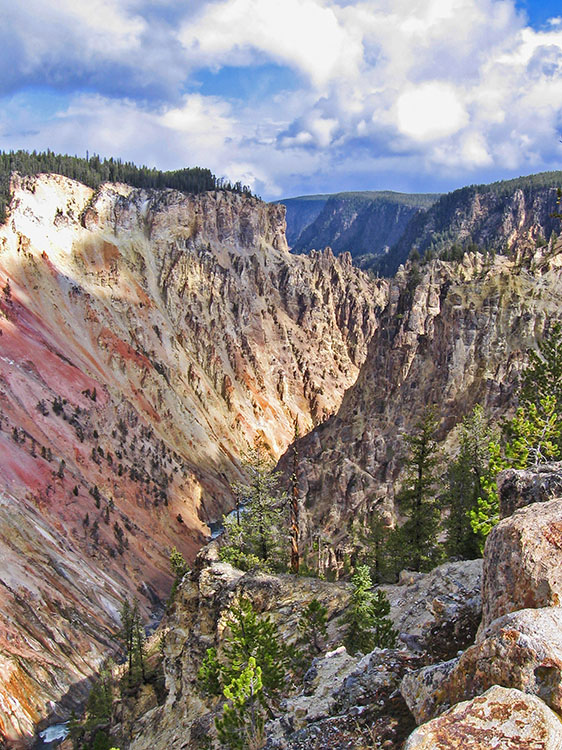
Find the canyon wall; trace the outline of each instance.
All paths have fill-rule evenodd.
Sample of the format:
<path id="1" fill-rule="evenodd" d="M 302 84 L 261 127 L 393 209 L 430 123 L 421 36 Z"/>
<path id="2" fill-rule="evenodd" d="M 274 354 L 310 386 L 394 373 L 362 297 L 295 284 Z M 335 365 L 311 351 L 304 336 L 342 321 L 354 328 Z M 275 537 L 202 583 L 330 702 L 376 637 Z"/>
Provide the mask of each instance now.
<path id="1" fill-rule="evenodd" d="M 537 250 L 530 262 L 518 262 L 503 256 L 485 259 L 480 253 L 468 253 L 461 262 L 434 261 L 418 269 L 410 265 L 390 282 L 389 305 L 382 314 L 364 365 L 355 384 L 347 391 L 339 412 L 303 438 L 297 446 L 301 459 L 301 483 L 309 535 L 325 541 L 326 566 L 340 569 L 349 536 L 349 522 L 376 512 L 392 522 L 397 513 L 393 497 L 401 485 L 404 460 L 409 450 L 405 440 L 428 407 L 434 406 L 440 423 L 438 435 L 443 454 L 455 448 L 455 426 L 480 402 L 492 421 L 513 413 L 516 405 L 515 393 L 519 375 L 527 360 L 528 351 L 544 335 L 552 321 L 559 319 L 562 288 L 562 246 Z M 288 470 L 287 455 L 280 464 Z"/>
<path id="2" fill-rule="evenodd" d="M 337 259 L 328 251 L 305 257 L 290 256 L 285 242 L 284 208 L 225 191 L 192 196 L 173 191 L 145 191 L 121 185 L 105 185 L 95 191 L 62 176 L 13 177 L 11 209 L 0 234 L 0 551 L 4 566 L 0 583 L 0 732 L 13 741 L 31 734 L 35 723 L 47 716 L 62 699 L 62 713 L 84 696 L 90 675 L 113 649 L 122 598 L 138 596 L 145 616 L 157 619 L 171 584 L 168 556 L 174 545 L 190 560 L 208 536 L 207 524 L 231 506 L 229 481 L 240 478 L 239 455 L 259 437 L 276 457 L 290 444 L 296 416 L 305 432 L 337 410 L 346 389 L 354 382 L 376 328 L 377 311 L 386 305 L 387 284 L 375 284 L 352 266 L 348 255 Z"/>

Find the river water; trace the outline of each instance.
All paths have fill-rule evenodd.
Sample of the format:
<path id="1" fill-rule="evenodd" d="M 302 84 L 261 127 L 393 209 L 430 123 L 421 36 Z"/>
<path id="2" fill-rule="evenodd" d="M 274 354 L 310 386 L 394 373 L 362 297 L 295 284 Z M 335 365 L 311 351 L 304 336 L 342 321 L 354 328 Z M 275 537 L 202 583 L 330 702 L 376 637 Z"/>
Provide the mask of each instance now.
<path id="1" fill-rule="evenodd" d="M 63 723 L 54 724 L 39 732 L 38 738 L 33 746 L 33 750 L 50 750 L 57 747 L 68 735 L 68 722 Z"/>

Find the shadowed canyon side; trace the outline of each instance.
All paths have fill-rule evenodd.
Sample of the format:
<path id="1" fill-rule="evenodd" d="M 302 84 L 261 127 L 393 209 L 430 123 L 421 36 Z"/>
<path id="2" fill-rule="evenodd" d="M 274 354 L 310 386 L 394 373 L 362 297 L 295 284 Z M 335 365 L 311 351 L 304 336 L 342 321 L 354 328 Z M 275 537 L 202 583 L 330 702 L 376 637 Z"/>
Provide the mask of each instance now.
<path id="1" fill-rule="evenodd" d="M 400 240 L 413 217 L 424 214 L 440 196 L 436 194 L 406 194 L 389 191 L 340 192 L 332 195 L 306 196 L 280 201 L 287 209 L 287 239 L 295 252 L 308 252 L 314 248 L 331 247 L 335 253 L 350 252 L 353 258 L 362 266 L 372 264 L 374 259 L 384 254 Z"/>
<path id="2" fill-rule="evenodd" d="M 468 186 L 443 195 L 425 212 L 419 212 L 411 218 L 402 235 L 387 255 L 373 264 L 374 269 L 386 275 L 392 275 L 407 259 L 414 246 L 422 257 L 428 252 L 434 256 L 450 252 L 453 245 L 465 249 L 475 245 L 481 249 L 510 254 L 527 251 L 537 243 L 545 245 L 552 235 L 560 233 L 560 221 L 557 217 L 557 190 L 562 180 L 562 172 L 546 172 L 490 184 Z"/>
<path id="3" fill-rule="evenodd" d="M 418 270 L 410 264 L 391 281 L 389 302 L 370 345 L 368 356 L 355 384 L 346 394 L 339 412 L 302 439 L 298 446 L 301 463 L 301 487 L 307 508 L 308 532 L 326 540 L 323 563 L 332 570 L 340 567 L 349 543 L 347 522 L 377 512 L 391 522 L 398 512 L 394 505 L 394 493 L 400 488 L 401 470 L 407 450 L 405 439 L 427 406 L 435 405 L 440 421 L 439 438 L 447 448 L 456 439 L 452 429 L 480 402 L 494 420 L 514 411 L 513 395 L 520 371 L 526 363 L 528 350 L 535 347 L 551 321 L 561 318 L 560 301 L 562 290 L 562 245 L 534 250 L 531 255 L 514 260 L 498 255 L 495 259 L 471 252 L 458 262 L 434 261 Z M 288 453 L 280 463 L 286 466 Z"/>
<path id="4" fill-rule="evenodd" d="M 301 431 L 308 430 L 338 409 L 345 390 L 355 381 L 376 328 L 378 312 L 387 305 L 388 283 L 372 281 L 351 266 L 349 255 L 335 259 L 330 252 L 291 257 L 284 236 L 284 210 L 249 197 L 220 192 L 192 196 L 172 191 L 145 191 L 121 185 L 104 185 L 96 191 L 61 176 L 13 177 L 11 213 L 0 233 L 0 550 L 3 571 L 0 583 L 0 732 L 12 739 L 28 736 L 69 690 L 67 708 L 85 693 L 85 681 L 112 647 L 122 597 L 136 593 L 145 612 L 157 616 L 170 585 L 168 554 L 174 544 L 189 560 L 207 536 L 206 522 L 219 516 L 230 502 L 228 482 L 237 477 L 240 452 L 260 436 L 277 456 L 291 441 L 294 417 L 299 416 Z"/>

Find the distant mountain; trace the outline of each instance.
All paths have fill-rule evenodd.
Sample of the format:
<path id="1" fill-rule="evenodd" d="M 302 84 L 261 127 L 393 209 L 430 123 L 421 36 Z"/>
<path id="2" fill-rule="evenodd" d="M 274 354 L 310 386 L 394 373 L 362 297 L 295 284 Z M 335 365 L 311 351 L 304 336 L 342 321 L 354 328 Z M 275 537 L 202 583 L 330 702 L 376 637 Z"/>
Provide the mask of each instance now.
<path id="1" fill-rule="evenodd" d="M 373 264 L 373 268 L 383 275 L 392 276 L 415 247 L 421 257 L 427 254 L 448 259 L 452 254 L 458 258 L 467 249 L 491 250 L 501 254 L 525 250 L 546 242 L 553 233 L 560 234 L 560 219 L 553 215 L 558 213 L 557 188 L 562 186 L 562 171 L 553 171 L 482 185 L 468 186 L 444 195 L 425 212 L 419 212 L 413 216 L 402 235 L 386 256 Z"/>
<path id="2" fill-rule="evenodd" d="M 292 247 L 297 243 L 302 232 L 308 227 L 313 224 L 330 198 L 330 194 L 303 196 L 283 200 L 278 202 L 286 207 L 286 219 L 287 223 L 286 236 L 289 246 Z"/>
<path id="3" fill-rule="evenodd" d="M 338 254 L 347 251 L 362 265 L 367 265 L 398 242 L 412 218 L 430 208 L 440 196 L 436 194 L 407 194 L 388 191 L 366 191 L 362 192 L 344 192 L 331 195 L 307 196 L 280 201 L 287 208 L 287 239 L 294 252 L 304 252 L 329 246 Z"/>
<path id="4" fill-rule="evenodd" d="M 557 200 L 557 188 L 562 186 L 562 171 L 553 171 L 482 185 L 471 185 L 446 194 L 407 194 L 388 191 L 354 192 L 299 197 L 280 201 L 286 208 L 288 242 L 294 252 L 305 252 L 330 246 L 336 254 L 349 251 L 356 264 L 385 276 L 392 276 L 415 248 L 421 257 L 459 258 L 468 250 L 492 251 L 502 254 L 532 249 L 538 244 L 546 243 L 554 233 L 560 234 L 560 220 L 555 216 L 560 210 Z"/>

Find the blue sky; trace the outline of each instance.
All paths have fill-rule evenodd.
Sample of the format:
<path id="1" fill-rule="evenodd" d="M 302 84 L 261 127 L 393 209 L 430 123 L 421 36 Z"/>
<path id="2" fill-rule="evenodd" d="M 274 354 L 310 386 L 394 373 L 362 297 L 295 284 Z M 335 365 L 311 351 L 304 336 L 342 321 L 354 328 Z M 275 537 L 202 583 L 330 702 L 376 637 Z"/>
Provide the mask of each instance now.
<path id="1" fill-rule="evenodd" d="M 430 192 L 562 167 L 562 10 L 553 2 L 530 0 L 189 0 L 57 0 L 28 0 L 24 3 L 0 0 L 3 22 L 0 28 L 0 149 L 47 149 L 82 155 L 89 151 L 168 169 L 192 165 L 208 166 L 218 175 L 245 182 L 266 199 L 340 190 L 387 189 Z"/>

